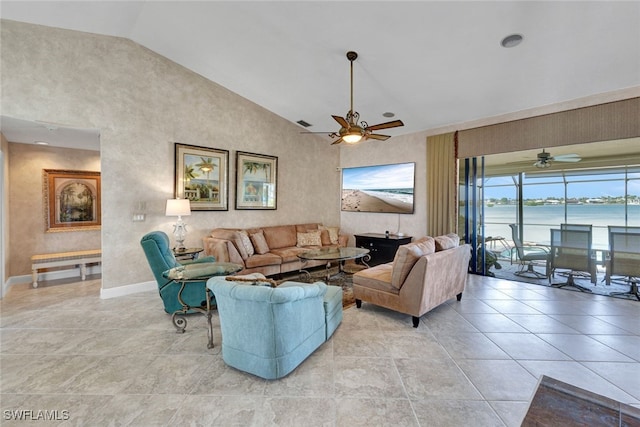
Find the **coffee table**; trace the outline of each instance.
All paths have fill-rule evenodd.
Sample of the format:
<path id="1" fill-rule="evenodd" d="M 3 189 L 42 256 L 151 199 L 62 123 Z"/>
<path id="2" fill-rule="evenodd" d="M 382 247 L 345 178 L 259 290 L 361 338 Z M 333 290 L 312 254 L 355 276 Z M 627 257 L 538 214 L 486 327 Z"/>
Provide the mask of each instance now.
<path id="1" fill-rule="evenodd" d="M 310 278 L 310 273 L 304 269 L 306 264 L 312 260 L 316 260 L 326 261 L 326 278 L 327 282 L 345 274 L 344 269 L 344 261 L 352 259 L 360 259 L 363 264 L 368 267 L 367 263 L 371 258 L 369 254 L 369 249 L 353 247 L 330 247 L 315 249 L 303 252 L 297 255 L 303 262 L 299 273 L 306 273 Z M 331 262 L 337 262 L 339 269 L 338 273 L 332 276 L 330 273 Z"/>

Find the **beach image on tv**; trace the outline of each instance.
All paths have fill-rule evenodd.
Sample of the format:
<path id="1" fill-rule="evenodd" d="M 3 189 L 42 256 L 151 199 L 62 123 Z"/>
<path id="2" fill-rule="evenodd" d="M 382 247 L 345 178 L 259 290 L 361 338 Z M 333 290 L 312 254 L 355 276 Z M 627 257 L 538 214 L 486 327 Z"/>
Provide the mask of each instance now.
<path id="1" fill-rule="evenodd" d="M 343 168 L 342 173 L 342 186 L 341 211 L 394 213 L 411 214 L 414 210 L 414 195 L 415 163 L 403 163 L 401 164 L 394 164 L 349 168 Z"/>

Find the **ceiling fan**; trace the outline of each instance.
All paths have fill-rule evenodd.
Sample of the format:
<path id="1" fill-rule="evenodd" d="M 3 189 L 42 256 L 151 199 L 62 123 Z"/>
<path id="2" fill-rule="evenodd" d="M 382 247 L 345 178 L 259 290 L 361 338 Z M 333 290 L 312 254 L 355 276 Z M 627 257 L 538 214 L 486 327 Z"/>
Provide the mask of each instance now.
<path id="1" fill-rule="evenodd" d="M 541 169 L 550 167 L 552 162 L 552 161 L 561 162 L 579 162 L 581 159 L 579 155 L 575 154 L 570 154 L 554 156 L 547 152 L 543 148 L 543 151 L 537 154 L 537 161 L 532 165 Z"/>
<path id="2" fill-rule="evenodd" d="M 353 106 L 353 63 L 359 55 L 353 51 L 349 51 L 346 55 L 350 62 L 351 88 L 350 109 L 344 117 L 332 115 L 333 119 L 342 127 L 336 132 L 329 133 L 330 138 L 339 138 L 332 143 L 332 145 L 339 144 L 342 142 L 353 144 L 366 139 L 386 140 L 390 138 L 390 135 L 385 135 L 373 133 L 374 131 L 396 127 L 405 126 L 401 120 L 396 120 L 369 126 L 367 122 L 363 121 L 359 122 L 360 116 L 358 112 L 354 111 Z"/>

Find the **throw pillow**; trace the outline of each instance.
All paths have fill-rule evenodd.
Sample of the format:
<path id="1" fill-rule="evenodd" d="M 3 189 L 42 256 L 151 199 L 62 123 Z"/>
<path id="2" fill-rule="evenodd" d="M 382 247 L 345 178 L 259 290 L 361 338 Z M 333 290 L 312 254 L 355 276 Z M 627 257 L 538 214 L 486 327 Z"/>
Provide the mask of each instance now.
<path id="1" fill-rule="evenodd" d="M 317 231 L 312 231 L 304 233 L 297 233 L 297 247 L 314 246 L 322 246 L 321 235 L 321 230 L 315 230 Z"/>
<path id="2" fill-rule="evenodd" d="M 263 233 L 261 230 L 260 232 L 256 233 L 250 235 L 250 239 L 253 244 L 254 249 L 256 253 L 261 254 L 265 254 L 269 252 L 269 248 Z"/>
<path id="3" fill-rule="evenodd" d="M 247 253 L 247 257 L 249 257 L 255 254 L 255 251 L 252 243 L 249 236 L 248 232 L 245 230 L 240 230 L 239 233 L 240 240 L 242 244 L 242 245 Z"/>
<path id="4" fill-rule="evenodd" d="M 236 276 L 228 276 L 224 278 L 227 281 L 231 281 L 239 283 L 245 283 L 254 286 L 265 286 L 274 288 L 277 286 L 277 282 L 275 280 L 267 278 L 256 278 Z"/>
<path id="5" fill-rule="evenodd" d="M 329 233 L 329 231 L 325 229 L 326 230 L 320 230 L 321 234 L 320 233 L 322 246 L 328 246 L 332 244 Z"/>
<path id="6" fill-rule="evenodd" d="M 454 246 L 454 247 L 458 247 L 460 244 L 460 237 L 455 233 L 450 233 L 446 236 L 453 240 Z"/>
<path id="7" fill-rule="evenodd" d="M 318 228 L 321 230 L 328 230 L 331 243 L 332 244 L 338 244 L 339 240 L 339 227 L 333 227 L 319 226 Z"/>
<path id="8" fill-rule="evenodd" d="M 435 242 L 433 238 L 428 236 L 422 238 L 415 242 L 400 246 L 397 251 L 393 263 L 391 285 L 397 289 L 400 289 L 411 270 L 420 257 L 435 252 Z"/>
<path id="9" fill-rule="evenodd" d="M 440 251 L 454 248 L 458 246 L 458 239 L 453 239 L 447 235 L 441 235 L 443 236 L 438 236 L 434 238 L 436 251 Z"/>

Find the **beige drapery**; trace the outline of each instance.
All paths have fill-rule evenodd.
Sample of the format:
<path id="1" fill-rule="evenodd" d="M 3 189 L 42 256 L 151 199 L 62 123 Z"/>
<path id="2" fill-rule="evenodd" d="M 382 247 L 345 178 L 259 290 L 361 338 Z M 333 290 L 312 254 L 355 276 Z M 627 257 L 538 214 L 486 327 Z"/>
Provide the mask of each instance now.
<path id="1" fill-rule="evenodd" d="M 436 236 L 452 232 L 457 232 L 458 186 L 457 134 L 457 132 L 427 137 L 427 235 Z"/>

